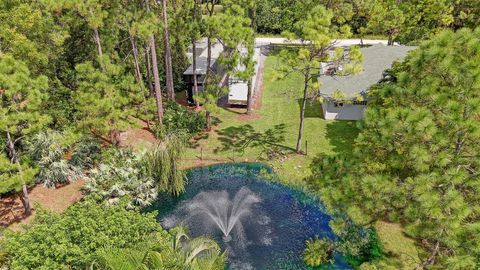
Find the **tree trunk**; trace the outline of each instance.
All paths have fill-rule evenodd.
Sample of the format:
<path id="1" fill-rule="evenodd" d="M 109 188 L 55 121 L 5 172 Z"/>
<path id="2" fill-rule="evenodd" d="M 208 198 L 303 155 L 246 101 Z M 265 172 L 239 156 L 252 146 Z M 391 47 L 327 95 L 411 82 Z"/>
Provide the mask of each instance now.
<path id="1" fill-rule="evenodd" d="M 393 44 L 393 35 L 394 34 L 390 33 L 388 35 L 388 41 L 387 45 L 390 46 L 394 45 Z"/>
<path id="2" fill-rule="evenodd" d="M 10 158 L 11 162 L 12 163 L 16 164 L 21 175 L 22 171 L 21 166 L 18 160 L 18 156 L 15 147 L 14 142 L 9 132 L 7 132 L 7 145 Z M 24 212 L 27 216 L 31 214 L 31 206 L 29 198 L 28 189 L 26 184 L 23 178 L 22 179 L 23 183 L 22 188 L 22 194 L 20 197 L 20 199 L 24 208 Z"/>
<path id="3" fill-rule="evenodd" d="M 255 34 L 257 30 L 257 13 L 256 4 L 254 4 L 254 5 L 250 11 L 251 23 L 251 25 L 250 25 L 254 32 Z"/>
<path id="4" fill-rule="evenodd" d="M 160 126 L 163 125 L 163 104 L 161 90 L 160 85 L 160 81 L 158 67 L 157 56 L 156 52 L 155 41 L 153 33 L 150 36 L 150 45 L 152 64 L 154 80 L 154 92 L 157 108 L 157 114 L 158 122 Z M 149 4 L 149 0 L 145 0 L 145 6 L 148 14 L 150 11 Z"/>
<path id="5" fill-rule="evenodd" d="M 198 95 L 198 80 L 196 70 L 196 56 L 197 58 L 196 49 L 196 42 L 195 39 L 192 43 L 193 55 L 192 53 L 193 60 L 192 58 L 193 78 L 193 91 L 194 97 L 193 99 L 195 103 L 195 107 L 198 109 L 199 108 Z"/>
<path id="6" fill-rule="evenodd" d="M 196 60 L 197 56 L 196 47 L 196 41 L 195 39 L 196 35 L 193 35 L 192 44 L 192 62 L 193 86 L 193 90 L 195 106 L 198 110 L 199 106 L 198 98 L 198 82 L 196 70 L 196 66 L 197 62 Z M 197 11 L 197 0 L 194 0 L 194 6 L 192 18 L 195 24 L 196 21 Z"/>
<path id="7" fill-rule="evenodd" d="M 211 60 L 212 40 L 210 36 L 207 36 L 207 59 L 206 76 L 205 78 L 204 89 L 208 83 L 210 77 L 211 69 Z M 212 17 L 214 13 L 215 9 L 215 6 L 217 2 L 218 1 L 214 0 L 212 1 L 207 1 L 206 6 L 209 16 L 210 17 Z"/>
<path id="8" fill-rule="evenodd" d="M 165 57 L 166 80 L 167 95 L 171 100 L 175 100 L 175 97 L 173 81 L 172 60 L 170 41 L 170 37 L 168 25 L 167 2 L 166 0 L 162 0 L 162 6 L 164 25 L 164 29 Z"/>
<path id="9" fill-rule="evenodd" d="M 137 82 L 138 83 L 141 90 L 141 94 L 143 99 L 144 104 L 143 109 L 147 124 L 147 128 L 150 129 L 150 122 L 148 118 L 148 113 L 146 108 L 147 104 L 146 105 L 145 91 L 142 76 L 140 69 L 138 53 L 138 50 L 135 38 L 131 35 L 130 34 L 130 39 L 133 52 L 134 59 L 135 75 Z"/>
<path id="10" fill-rule="evenodd" d="M 211 113 L 208 111 L 206 111 L 206 125 L 207 131 L 210 131 L 211 129 L 211 121 L 212 123 L 211 117 Z"/>
<path id="11" fill-rule="evenodd" d="M 300 123 L 298 137 L 297 141 L 296 150 L 297 153 L 301 153 L 301 144 L 303 132 L 304 124 L 304 117 L 307 100 L 307 96 L 309 77 L 310 75 L 308 71 L 307 72 L 305 75 L 305 82 L 303 95 L 302 104 L 300 115 Z"/>
<path id="12" fill-rule="evenodd" d="M 93 28 L 93 38 L 96 44 L 97 49 L 99 57 L 100 55 L 100 58 L 103 54 L 100 38 L 100 36 L 97 28 Z"/>
<path id="13" fill-rule="evenodd" d="M 15 163 L 18 159 L 18 157 L 15 148 L 14 142 L 9 132 L 7 132 L 7 142 L 8 152 L 10 159 L 11 163 Z"/>
<path id="14" fill-rule="evenodd" d="M 146 47 L 145 45 L 145 54 L 147 69 L 147 79 L 150 92 L 150 94 L 153 94 L 154 92 L 154 87 L 152 81 L 152 73 L 150 47 L 148 44 Z"/>
<path id="15" fill-rule="evenodd" d="M 212 58 L 211 60 L 212 48 L 212 42 L 210 37 L 207 37 L 207 64 L 206 71 L 205 84 L 208 84 L 208 81 L 210 77 L 211 69 L 211 64 Z"/>
<path id="16" fill-rule="evenodd" d="M 250 78 L 247 85 L 247 115 L 251 115 L 253 111 L 253 91 L 252 78 Z"/>
<path id="17" fill-rule="evenodd" d="M 31 215 L 32 209 L 31 210 L 31 205 L 29 197 L 28 189 L 26 185 L 27 184 L 23 184 L 22 189 L 22 194 L 20 197 L 22 204 L 24 208 L 24 212 L 27 216 Z"/>

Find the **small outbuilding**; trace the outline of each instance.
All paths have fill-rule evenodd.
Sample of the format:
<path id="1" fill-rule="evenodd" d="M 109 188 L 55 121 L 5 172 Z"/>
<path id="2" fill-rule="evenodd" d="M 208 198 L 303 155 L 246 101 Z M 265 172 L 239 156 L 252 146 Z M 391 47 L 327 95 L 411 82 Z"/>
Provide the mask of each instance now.
<path id="1" fill-rule="evenodd" d="M 196 71 L 197 83 L 198 91 L 203 91 L 203 86 L 205 82 L 208 65 L 208 51 L 206 43 L 206 40 L 202 40 L 196 43 L 197 50 L 196 65 Z M 215 74 L 223 77 L 225 75 L 223 71 L 219 66 L 217 62 L 218 59 L 224 50 L 222 43 L 216 43 L 212 45 L 211 54 L 210 70 Z M 188 103 L 193 104 L 194 102 L 194 87 L 193 64 L 187 68 L 183 74 L 183 77 L 186 89 L 186 94 Z M 191 57 L 192 53 L 187 56 Z"/>
<path id="2" fill-rule="evenodd" d="M 239 105 L 246 106 L 248 99 L 248 82 L 235 77 L 236 76 L 230 76 L 228 82 L 228 87 L 229 91 L 228 98 L 228 105 Z M 252 78 L 252 96 L 254 98 L 258 83 L 257 81 L 260 64 L 259 65 L 260 60 L 261 52 L 260 48 L 255 48 L 253 58 L 255 62 L 255 69 L 254 67 L 255 72 Z M 240 66 L 236 68 L 241 71 L 245 70 L 245 66 Z M 241 53 L 246 54 L 246 49 L 243 49 Z"/>

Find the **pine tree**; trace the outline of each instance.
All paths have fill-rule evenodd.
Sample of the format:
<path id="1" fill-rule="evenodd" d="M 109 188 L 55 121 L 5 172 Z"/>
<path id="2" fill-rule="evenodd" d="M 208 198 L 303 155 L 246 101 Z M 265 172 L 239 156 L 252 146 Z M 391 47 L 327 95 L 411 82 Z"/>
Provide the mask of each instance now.
<path id="1" fill-rule="evenodd" d="M 158 68 L 156 48 L 154 33 L 152 31 L 149 35 L 149 51 L 151 58 L 151 63 L 153 72 L 154 82 L 154 93 L 157 109 L 157 120 L 160 126 L 163 124 L 163 103 L 161 90 L 159 73 Z M 144 6 L 147 13 L 150 13 L 150 0 L 144 0 Z"/>
<path id="2" fill-rule="evenodd" d="M 78 78 L 78 86 L 75 97 L 77 112 L 78 127 L 86 132 L 92 132 L 96 135 L 101 136 L 107 135 L 111 143 L 115 145 L 119 142 L 117 136 L 119 131 L 131 126 L 129 117 L 133 115 L 132 108 L 128 106 L 130 101 L 138 97 L 138 85 L 135 84 L 134 79 L 130 74 L 126 73 L 123 66 L 119 65 L 113 64 L 108 57 L 104 56 L 99 58 L 101 68 L 96 68 L 93 62 L 88 62 L 77 65 L 76 69 Z"/>
<path id="3" fill-rule="evenodd" d="M 321 62 L 334 62 L 338 65 L 344 65 L 343 72 L 335 75 L 346 75 L 359 72 L 362 57 L 357 47 L 353 47 L 347 52 L 338 48 L 335 50 L 335 54 L 330 54 L 334 47 L 333 36 L 348 36 L 350 29 L 345 26 L 340 28 L 339 31 L 332 30 L 331 23 L 333 16 L 332 12 L 326 9 L 322 6 L 316 6 L 305 15 L 303 19 L 296 24 L 294 32 L 283 32 L 290 42 L 300 40 L 303 42 L 300 47 L 294 45 L 292 49 L 288 48 L 281 51 L 280 56 L 282 63 L 278 70 L 280 76 L 285 76 L 293 72 L 301 74 L 304 79 L 302 103 L 300 114 L 300 122 L 296 149 L 297 153 L 301 153 L 301 145 L 304 126 L 304 117 L 307 100 L 310 92 L 318 92 L 319 85 L 316 81 L 317 76 L 321 75 L 319 67 Z"/>
<path id="4" fill-rule="evenodd" d="M 31 74 L 25 63 L 18 61 L 9 55 L 0 54 L 0 131 L 2 135 L 6 139 L 8 156 L 12 164 L 8 167 L 4 168 L 5 173 L 10 175 L 8 178 L 16 184 L 21 183 L 23 192 L 21 199 L 27 215 L 31 214 L 31 208 L 28 195 L 27 185 L 30 183 L 33 176 L 31 170 L 24 167 L 20 160 L 19 143 L 26 137 L 28 137 L 45 127 L 50 121 L 50 117 L 41 113 L 42 109 L 42 105 L 46 98 L 44 91 L 48 88 L 47 78 L 43 76 L 32 78 Z M 18 190 L 13 184 L 13 190 Z"/>
<path id="5" fill-rule="evenodd" d="M 166 83 L 166 88 L 168 96 L 171 100 L 175 100 L 175 97 L 173 81 L 172 56 L 172 52 L 170 44 L 170 38 L 169 25 L 167 9 L 167 0 L 162 0 L 162 14 L 164 25 L 164 39 L 165 61 Z"/>
<path id="6" fill-rule="evenodd" d="M 480 246 L 480 212 L 479 147 L 480 133 L 480 28 L 475 31 L 464 29 L 455 33 L 451 31 L 443 32 L 433 39 L 424 43 L 407 57 L 404 63 L 395 67 L 392 73 L 393 78 L 371 91 L 373 99 L 366 111 L 361 132 L 355 143 L 353 157 L 337 157 L 319 162 L 314 166 L 315 177 L 311 184 L 318 189 L 327 206 L 331 209 L 342 209 L 359 224 L 369 224 L 380 218 L 403 223 L 408 234 L 416 239 L 428 251 L 422 258 L 422 268 L 434 266 L 445 269 L 477 269 Z"/>

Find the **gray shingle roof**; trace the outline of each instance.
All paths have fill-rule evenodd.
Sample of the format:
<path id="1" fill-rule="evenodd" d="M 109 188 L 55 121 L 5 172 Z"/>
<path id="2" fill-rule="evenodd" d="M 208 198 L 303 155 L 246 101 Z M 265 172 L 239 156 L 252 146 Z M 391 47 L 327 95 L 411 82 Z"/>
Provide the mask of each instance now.
<path id="1" fill-rule="evenodd" d="M 209 50 L 205 49 L 204 50 L 201 54 L 197 56 L 196 70 L 196 74 L 199 75 L 204 75 L 206 74 L 207 66 L 207 61 L 208 51 Z M 219 43 L 217 43 L 212 46 L 211 55 L 212 59 L 211 60 L 211 65 L 214 65 L 216 61 L 219 57 L 220 55 L 223 51 L 223 47 L 224 46 Z M 190 65 L 184 73 L 184 75 L 193 75 L 193 65 Z"/>
<path id="2" fill-rule="evenodd" d="M 416 48 L 413 46 L 387 46 L 379 44 L 368 47 L 361 48 L 364 57 L 363 68 L 362 72 L 354 75 L 344 76 L 319 76 L 320 92 L 324 97 L 331 97 L 336 90 L 342 91 L 349 99 L 365 92 L 368 88 L 381 80 L 384 71 L 389 68 L 395 60 L 401 60 L 406 56 L 408 52 Z"/>

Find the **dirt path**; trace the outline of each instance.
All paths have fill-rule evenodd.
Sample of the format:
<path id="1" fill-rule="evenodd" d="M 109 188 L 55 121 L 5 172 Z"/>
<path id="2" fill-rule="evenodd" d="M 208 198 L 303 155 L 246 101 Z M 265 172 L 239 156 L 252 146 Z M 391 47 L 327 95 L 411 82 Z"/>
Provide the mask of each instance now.
<path id="1" fill-rule="evenodd" d="M 79 180 L 73 183 L 54 189 L 48 189 L 41 185 L 37 185 L 30 190 L 30 198 L 33 208 L 37 204 L 44 208 L 54 212 L 60 213 L 66 210 L 69 206 L 78 201 L 82 198 L 81 187 L 85 184 L 85 180 Z M 27 223 L 37 214 L 34 208 L 32 214 L 28 217 L 24 215 L 23 207 L 19 198 L 11 196 L 10 197 L 0 198 L 0 226 L 14 229 L 18 228 L 18 225 Z"/>

